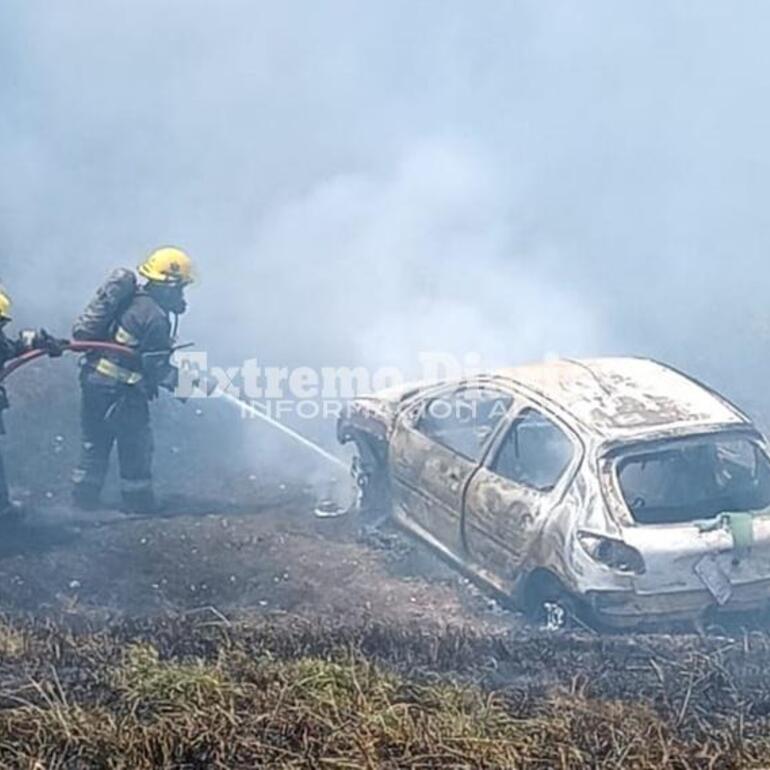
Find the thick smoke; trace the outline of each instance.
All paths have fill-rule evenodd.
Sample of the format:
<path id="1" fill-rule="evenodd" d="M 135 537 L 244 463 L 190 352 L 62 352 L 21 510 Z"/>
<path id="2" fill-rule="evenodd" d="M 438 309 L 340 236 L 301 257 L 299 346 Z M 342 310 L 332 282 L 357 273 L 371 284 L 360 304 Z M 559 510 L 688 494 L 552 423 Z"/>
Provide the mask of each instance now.
<path id="1" fill-rule="evenodd" d="M 567 0 L 472 3 L 445 0 L 326 3 L 165 0 L 47 3 L 40 0 L 7 0 L 0 8 L 0 169 L 0 275 L 16 297 L 18 320 L 64 330 L 102 277 L 116 264 L 132 265 L 157 244 L 174 241 L 191 249 L 203 273 L 183 332 L 224 366 L 250 358 L 277 365 L 398 365 L 412 372 L 419 351 L 479 352 L 491 363 L 514 363 L 550 355 L 647 354 L 665 358 L 706 378 L 762 417 L 770 412 L 764 385 L 768 315 L 765 286 L 770 223 L 765 211 L 770 189 L 770 79 L 766 48 L 770 11 L 766 4 L 571 2 Z"/>

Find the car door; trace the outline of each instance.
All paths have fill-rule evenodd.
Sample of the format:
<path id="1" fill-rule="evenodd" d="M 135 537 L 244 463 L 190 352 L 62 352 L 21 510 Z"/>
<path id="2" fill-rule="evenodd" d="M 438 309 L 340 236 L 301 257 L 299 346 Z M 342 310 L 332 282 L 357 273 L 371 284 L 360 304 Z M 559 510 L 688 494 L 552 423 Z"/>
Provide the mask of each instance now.
<path id="1" fill-rule="evenodd" d="M 465 543 L 472 560 L 489 574 L 502 590 L 510 591 L 547 513 L 559 498 L 560 492 L 580 458 L 582 450 L 576 437 L 564 425 L 534 406 L 525 404 L 513 410 L 509 423 L 499 433 L 483 466 L 473 476 L 466 491 L 463 522 Z"/>
<path id="2" fill-rule="evenodd" d="M 479 466 L 485 450 L 491 441 L 495 431 L 510 407 L 512 396 L 499 388 L 477 383 L 443 389 L 411 405 L 398 421 L 391 443 L 391 465 L 393 493 L 397 516 L 417 525 L 426 533 L 457 553 L 461 547 L 461 520 L 463 496 L 466 485 Z"/>

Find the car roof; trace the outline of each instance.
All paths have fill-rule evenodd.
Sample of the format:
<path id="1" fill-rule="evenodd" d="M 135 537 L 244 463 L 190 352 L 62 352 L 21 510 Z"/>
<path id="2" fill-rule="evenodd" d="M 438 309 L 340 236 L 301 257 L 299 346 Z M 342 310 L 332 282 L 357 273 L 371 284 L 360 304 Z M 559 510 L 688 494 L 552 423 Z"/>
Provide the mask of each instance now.
<path id="1" fill-rule="evenodd" d="M 674 369 L 651 359 L 627 357 L 609 357 L 586 359 L 559 359 L 543 363 L 502 369 L 495 372 L 495 379 L 502 380 L 558 407 L 581 424 L 583 428 L 609 440 L 639 437 L 652 433 L 677 432 L 684 428 L 696 431 L 722 425 L 726 427 L 749 424 L 748 418 L 738 409 L 715 391 Z"/>

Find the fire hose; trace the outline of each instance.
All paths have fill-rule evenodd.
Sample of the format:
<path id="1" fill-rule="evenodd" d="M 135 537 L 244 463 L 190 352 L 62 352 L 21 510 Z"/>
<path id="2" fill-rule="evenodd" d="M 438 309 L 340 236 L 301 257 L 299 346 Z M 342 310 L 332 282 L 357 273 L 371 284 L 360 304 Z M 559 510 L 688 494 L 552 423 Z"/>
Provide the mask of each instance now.
<path id="1" fill-rule="evenodd" d="M 132 348 L 115 343 L 91 341 L 72 341 L 62 347 L 63 351 L 78 353 L 100 352 L 118 354 L 132 359 L 138 355 Z M 49 355 L 48 351 L 39 349 L 33 349 L 7 362 L 0 370 L 0 383 L 20 368 L 42 357 Z"/>
<path id="2" fill-rule="evenodd" d="M 247 411 L 254 417 L 267 423 L 322 457 L 329 462 L 347 470 L 348 466 L 341 460 L 297 432 L 288 427 L 265 412 L 258 409 L 253 405 L 216 387 L 219 394 L 227 401 Z M 94 341 L 71 341 L 67 344 L 62 346 L 62 350 L 77 353 L 91 353 L 96 352 L 117 354 L 129 358 L 136 358 L 140 355 L 131 348 L 117 343 Z M 9 376 L 22 367 L 49 354 L 47 350 L 33 349 L 7 362 L 0 370 L 0 386 Z"/>

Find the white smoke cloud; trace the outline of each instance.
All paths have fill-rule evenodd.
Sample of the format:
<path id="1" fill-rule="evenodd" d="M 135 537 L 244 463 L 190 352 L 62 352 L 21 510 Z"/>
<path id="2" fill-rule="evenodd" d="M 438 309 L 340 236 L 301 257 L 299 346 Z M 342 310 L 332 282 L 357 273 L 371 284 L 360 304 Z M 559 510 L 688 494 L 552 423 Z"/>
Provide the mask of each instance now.
<path id="1" fill-rule="evenodd" d="M 255 292 L 234 292 L 227 286 L 232 277 L 228 271 L 216 277 L 216 293 L 233 295 L 215 327 L 232 329 L 255 314 L 255 295 L 264 295 L 256 304 L 256 313 L 278 321 L 265 331 L 256 325 L 251 350 L 274 358 L 303 356 L 312 364 L 347 360 L 375 367 L 385 363 L 413 369 L 420 351 L 479 352 L 491 364 L 538 357 L 560 346 L 572 352 L 598 347 L 601 336 L 590 312 L 576 297 L 551 286 L 539 275 L 534 255 L 518 253 L 515 214 L 510 212 L 505 183 L 489 160 L 469 146 L 440 139 L 422 142 L 383 175 L 343 174 L 325 180 L 301 196 L 269 209 L 256 224 L 251 258 L 241 257 L 238 281 Z"/>
<path id="2" fill-rule="evenodd" d="M 283 2 L 156 0 L 50 3 L 37 0 L 7 0 L 0 9 L 0 169 L 0 275 L 16 295 L 19 321 L 65 328 L 102 278 L 116 264 L 133 264 L 158 243 L 179 242 L 195 254 L 203 273 L 183 333 L 224 365 L 256 356 L 268 363 L 412 365 L 419 350 L 478 351 L 494 362 L 513 363 L 549 354 L 647 353 L 671 359 L 745 399 L 757 396 L 767 371 L 753 330 L 764 328 L 770 223 L 765 210 L 770 193 L 770 81 L 766 59 L 770 12 L 766 4 L 623 4 L 608 0 L 488 2 Z"/>

